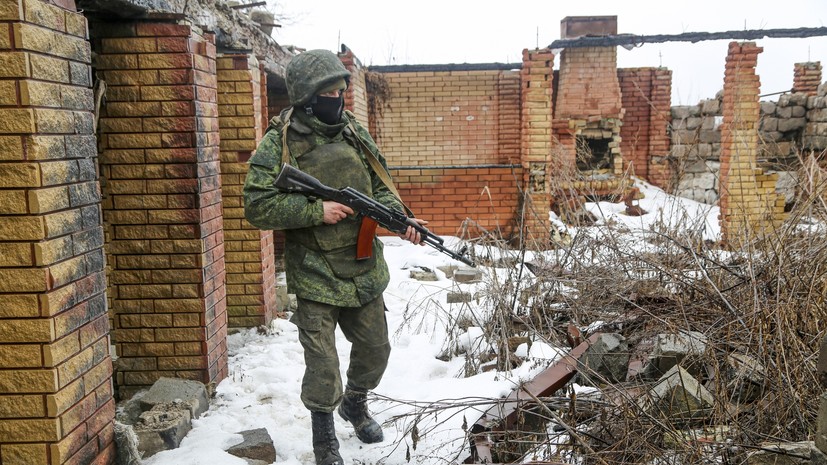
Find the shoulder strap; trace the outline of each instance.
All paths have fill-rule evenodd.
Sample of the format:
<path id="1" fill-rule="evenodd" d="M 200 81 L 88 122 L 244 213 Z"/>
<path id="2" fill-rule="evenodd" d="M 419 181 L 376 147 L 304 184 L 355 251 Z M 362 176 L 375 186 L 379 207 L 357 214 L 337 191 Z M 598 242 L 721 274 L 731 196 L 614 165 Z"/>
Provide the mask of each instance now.
<path id="1" fill-rule="evenodd" d="M 353 114 L 347 110 L 348 117 L 348 126 L 356 139 L 365 153 L 366 158 L 372 169 L 398 200 L 406 212 L 410 217 L 414 217 L 413 213 L 402 200 L 388 172 L 367 144 L 362 139 L 359 135 L 355 126 L 353 123 Z"/>
<path id="2" fill-rule="evenodd" d="M 290 158 L 289 147 L 287 142 L 287 138 L 288 128 L 289 128 L 294 107 L 291 106 L 288 110 L 283 120 L 284 125 L 281 131 L 282 141 L 282 164 L 290 164 Z"/>

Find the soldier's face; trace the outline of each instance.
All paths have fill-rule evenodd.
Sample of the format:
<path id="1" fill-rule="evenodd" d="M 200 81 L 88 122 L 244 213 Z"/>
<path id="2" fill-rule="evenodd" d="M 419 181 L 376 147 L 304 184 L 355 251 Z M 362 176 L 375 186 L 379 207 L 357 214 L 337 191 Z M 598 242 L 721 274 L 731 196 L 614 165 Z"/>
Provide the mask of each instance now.
<path id="1" fill-rule="evenodd" d="M 318 94 L 319 96 L 323 97 L 327 97 L 338 98 L 341 94 L 341 90 L 337 89 L 335 90 Z"/>

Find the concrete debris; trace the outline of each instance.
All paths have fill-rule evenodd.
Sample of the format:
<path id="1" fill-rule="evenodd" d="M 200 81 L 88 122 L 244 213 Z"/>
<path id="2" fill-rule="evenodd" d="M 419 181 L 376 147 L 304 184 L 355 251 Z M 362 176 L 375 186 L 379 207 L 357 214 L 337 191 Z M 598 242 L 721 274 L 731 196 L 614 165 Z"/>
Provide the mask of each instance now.
<path id="1" fill-rule="evenodd" d="M 248 464 L 255 465 L 257 461 L 264 465 L 268 465 L 276 461 L 276 451 L 271 437 L 265 428 L 257 428 L 259 429 L 248 430 L 240 432 L 243 438 L 243 442 L 227 449 L 228 453 L 237 457 L 246 459 Z"/>
<path id="2" fill-rule="evenodd" d="M 727 358 L 726 363 L 727 375 L 730 380 L 727 386 L 731 400 L 741 403 L 748 403 L 757 400 L 759 396 L 763 393 L 765 381 L 765 369 L 758 361 L 749 356 L 741 354 L 730 354 Z"/>
<path id="3" fill-rule="evenodd" d="M 447 297 L 447 303 L 451 304 L 452 303 L 467 303 L 473 300 L 471 293 L 467 292 L 448 292 Z"/>
<path id="4" fill-rule="evenodd" d="M 713 426 L 706 428 L 668 432 L 664 436 L 663 440 L 664 446 L 675 449 L 679 449 L 682 445 L 689 444 L 723 444 L 733 436 L 733 430 L 728 426 Z"/>
<path id="5" fill-rule="evenodd" d="M 763 450 L 759 450 L 748 453 L 746 463 L 748 465 L 799 465 L 810 464 L 810 458 L 815 447 L 813 441 L 803 441 L 805 442 L 787 443 L 774 443 L 762 445 Z"/>
<path id="6" fill-rule="evenodd" d="M 626 380 L 629 365 L 630 353 L 628 344 L 622 335 L 615 333 L 605 333 L 600 335 L 595 343 L 589 346 L 581 359 L 578 368 L 579 379 L 582 384 L 594 386 L 602 385 L 607 382 L 614 383 Z"/>
<path id="7" fill-rule="evenodd" d="M 189 406 L 183 402 L 177 402 L 158 404 L 148 411 L 142 413 L 137 422 L 133 427 L 138 439 L 138 449 L 143 453 L 143 457 L 149 457 L 161 451 L 174 449 L 178 447 L 183 439 L 192 427 L 191 423 L 192 419 Z"/>
<path id="8" fill-rule="evenodd" d="M 670 371 L 675 365 L 680 364 L 691 373 L 697 375 L 701 367 L 693 362 L 702 356 L 706 349 L 706 335 L 695 331 L 684 331 L 674 334 L 659 334 L 656 339 L 647 364 L 644 368 L 644 377 L 655 379 Z"/>
<path id="9" fill-rule="evenodd" d="M 132 426 L 120 422 L 116 420 L 114 424 L 114 434 L 116 446 L 116 465 L 141 465 L 141 453 L 138 447 L 139 441 L 137 436 Z"/>
<path id="10" fill-rule="evenodd" d="M 810 465 L 827 465 L 827 455 L 816 447 L 813 447 L 810 452 L 811 452 L 810 459 Z"/>
<path id="11" fill-rule="evenodd" d="M 454 272 L 453 277 L 454 281 L 464 283 L 480 282 L 482 278 L 482 273 L 480 270 L 472 268 L 459 268 Z"/>
<path id="12" fill-rule="evenodd" d="M 221 48 L 233 50 L 252 50 L 253 54 L 260 57 L 266 71 L 271 74 L 274 81 L 282 80 L 286 64 L 293 55 L 291 51 L 277 43 L 271 36 L 272 29 L 267 27 L 269 19 L 253 18 L 244 11 L 231 9 L 224 0 L 76 0 L 77 7 L 93 18 L 98 17 L 108 20 L 115 18 L 143 18 L 154 15 L 158 17 L 176 15 L 188 18 L 204 30 L 216 32 L 216 45 Z"/>
<path id="13" fill-rule="evenodd" d="M 209 399 L 206 386 L 198 381 L 170 378 L 161 378 L 148 390 L 137 393 L 133 398 L 124 402 L 119 405 L 116 422 L 125 426 L 121 430 L 121 442 L 128 446 L 131 434 L 137 441 L 136 448 L 140 456 L 149 457 L 160 451 L 176 448 L 191 428 L 191 420 L 198 417 L 208 409 Z M 127 458 L 122 463 L 126 465 L 136 465 L 140 462 L 130 463 Z"/>
<path id="14" fill-rule="evenodd" d="M 675 365 L 659 379 L 653 388 L 649 391 L 647 396 L 642 397 L 639 404 L 642 409 L 653 415 L 666 417 L 673 421 L 696 419 L 705 417 L 714 404 L 714 396 L 690 374 L 679 365 Z"/>
<path id="15" fill-rule="evenodd" d="M 823 452 L 827 453 L 827 392 L 823 392 L 819 398 L 819 408 L 816 423 L 815 445 Z"/>
<path id="16" fill-rule="evenodd" d="M 155 406 L 179 402 L 187 406 L 190 412 L 192 418 L 197 418 L 208 409 L 209 404 L 207 392 L 205 385 L 197 381 L 163 377 L 154 383 L 147 393 L 138 400 L 141 407 L 141 411 L 145 412 L 154 408 Z"/>
<path id="17" fill-rule="evenodd" d="M 444 266 L 438 266 L 437 269 L 445 274 L 446 278 L 451 279 L 452 279 L 454 273 L 459 267 L 455 265 L 448 265 Z"/>
<path id="18" fill-rule="evenodd" d="M 419 267 L 419 269 L 413 270 L 410 271 L 410 278 L 419 281 L 438 281 L 439 279 L 437 275 L 433 270 L 423 267 Z"/>

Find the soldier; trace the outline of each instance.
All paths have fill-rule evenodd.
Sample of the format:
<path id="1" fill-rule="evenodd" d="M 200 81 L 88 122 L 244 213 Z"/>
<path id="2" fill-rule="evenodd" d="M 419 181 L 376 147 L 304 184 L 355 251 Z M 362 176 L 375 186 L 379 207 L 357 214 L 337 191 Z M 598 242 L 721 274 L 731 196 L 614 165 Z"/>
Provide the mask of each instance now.
<path id="1" fill-rule="evenodd" d="M 285 230 L 285 262 L 288 291 L 297 295 L 298 306 L 290 321 L 298 327 L 306 365 L 301 392 L 302 403 L 311 411 L 314 456 L 318 465 L 342 465 L 332 412 L 338 406 L 339 415 L 353 425 L 357 436 L 364 443 L 383 441 L 382 428 L 370 415 L 366 405 L 366 392 L 378 385 L 387 366 L 390 348 L 382 294 L 389 281 L 389 272 L 382 253 L 382 242 L 373 236 L 373 255 L 368 259 L 356 260 L 356 246 L 361 222 L 350 207 L 331 201 L 323 201 L 296 193 L 283 193 L 273 186 L 282 163 L 289 163 L 334 188 L 352 187 L 392 209 L 404 211 L 388 174 L 386 163 L 370 135 L 349 112 L 343 112 L 343 93 L 349 84 L 350 75 L 336 55 L 326 50 L 310 50 L 293 57 L 286 69 L 286 83 L 290 106 L 274 118 L 250 162 L 244 189 L 245 216 L 252 225 L 264 230 Z M 344 395 L 335 343 L 335 330 L 337 323 L 352 346 Z M 415 244 L 421 243 L 421 235 L 412 226 L 402 237 Z"/>

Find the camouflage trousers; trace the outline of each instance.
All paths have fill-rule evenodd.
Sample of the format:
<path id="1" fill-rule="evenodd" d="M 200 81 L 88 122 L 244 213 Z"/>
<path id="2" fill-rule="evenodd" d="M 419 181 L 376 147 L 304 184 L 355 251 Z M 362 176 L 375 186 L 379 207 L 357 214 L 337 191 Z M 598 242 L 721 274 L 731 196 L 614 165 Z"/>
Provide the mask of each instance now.
<path id="1" fill-rule="evenodd" d="M 299 328 L 299 340 L 303 348 L 306 367 L 302 383 L 301 400 L 310 411 L 332 412 L 342 400 L 343 390 L 339 359 L 335 343 L 335 331 L 337 324 L 347 339 L 352 344 L 347 372 L 348 383 L 352 386 L 368 390 L 375 388 L 379 383 L 387 366 L 390 352 L 384 302 L 381 296 L 361 308 L 340 307 L 299 298 L 297 309 L 290 321 Z"/>

